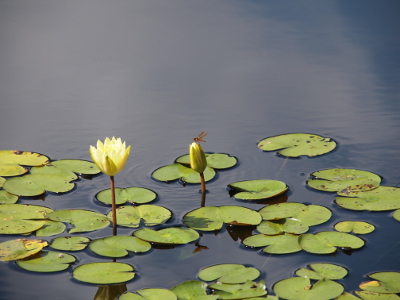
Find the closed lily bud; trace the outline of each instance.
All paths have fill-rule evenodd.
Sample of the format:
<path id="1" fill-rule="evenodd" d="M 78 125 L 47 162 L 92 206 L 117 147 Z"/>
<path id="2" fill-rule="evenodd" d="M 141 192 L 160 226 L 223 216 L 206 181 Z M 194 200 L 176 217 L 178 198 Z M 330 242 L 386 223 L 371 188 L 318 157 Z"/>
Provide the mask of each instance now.
<path id="1" fill-rule="evenodd" d="M 199 173 L 203 173 L 207 165 L 207 162 L 205 154 L 202 148 L 198 143 L 194 142 L 193 143 L 189 145 L 190 167 L 194 170 Z"/>
<path id="2" fill-rule="evenodd" d="M 111 140 L 107 137 L 104 142 L 104 145 L 99 139 L 97 143 L 97 148 L 91 145 L 89 151 L 94 162 L 102 172 L 110 176 L 113 176 L 122 170 L 130 154 L 131 146 L 126 147 L 126 143 L 121 141 L 121 138 L 116 139 L 114 136 Z"/>

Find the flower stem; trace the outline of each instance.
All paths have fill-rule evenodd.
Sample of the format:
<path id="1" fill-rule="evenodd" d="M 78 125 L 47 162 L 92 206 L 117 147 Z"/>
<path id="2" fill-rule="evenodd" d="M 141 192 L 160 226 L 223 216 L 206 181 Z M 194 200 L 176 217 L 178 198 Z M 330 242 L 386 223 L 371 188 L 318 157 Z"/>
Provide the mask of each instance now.
<path id="1" fill-rule="evenodd" d="M 203 173 L 198 173 L 200 174 L 201 184 L 201 189 L 204 194 L 206 191 L 205 181 L 204 177 L 204 173 L 202 172 Z"/>
<path id="2" fill-rule="evenodd" d="M 113 230 L 113 236 L 116 236 L 117 234 L 117 229 L 116 212 L 116 206 L 115 195 L 115 191 L 114 176 L 110 176 L 111 187 L 112 201 L 112 206 Z"/>

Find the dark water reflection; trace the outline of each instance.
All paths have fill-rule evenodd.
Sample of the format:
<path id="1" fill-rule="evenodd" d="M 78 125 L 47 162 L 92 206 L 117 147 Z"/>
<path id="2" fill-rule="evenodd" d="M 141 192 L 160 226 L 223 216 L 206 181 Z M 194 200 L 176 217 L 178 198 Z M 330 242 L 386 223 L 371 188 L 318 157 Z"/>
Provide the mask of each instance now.
<path id="1" fill-rule="evenodd" d="M 74 158 L 89 159 L 88 146 L 107 136 L 120 136 L 134 147 L 125 170 L 116 176 L 116 186 L 142 186 L 156 191 L 160 197 L 156 204 L 168 207 L 175 213 L 171 225 L 181 224 L 182 215 L 200 206 L 199 186 L 159 183 L 151 180 L 150 172 L 187 152 L 187 144 L 203 130 L 208 133 L 205 151 L 229 153 L 239 158 L 239 167 L 219 173 L 218 179 L 208 184 L 207 205 L 241 205 L 258 210 L 262 205 L 237 201 L 229 197 L 225 187 L 231 182 L 249 179 L 279 179 L 291 186 L 287 201 L 324 205 L 333 210 L 333 217 L 328 223 L 315 227 L 314 231 L 331 230 L 334 224 L 343 220 L 368 220 L 378 228 L 375 232 L 365 236 L 366 246 L 350 256 L 339 251 L 335 256 L 319 256 L 305 253 L 277 256 L 262 255 L 240 245 L 240 233 L 232 234 L 231 229 L 223 229 L 218 234 L 205 233 L 199 243 L 209 248 L 195 253 L 195 244 L 166 249 L 153 249 L 150 253 L 132 256 L 119 260 L 133 265 L 140 275 L 126 286 L 129 291 L 147 287 L 169 288 L 183 281 L 195 279 L 199 268 L 221 262 L 253 265 L 261 270 L 269 290 L 276 281 L 291 277 L 296 269 L 312 262 L 333 262 L 350 268 L 350 275 L 341 281 L 347 291 L 355 290 L 366 274 L 378 271 L 400 271 L 398 235 L 399 222 L 390 217 L 390 212 L 352 212 L 335 207 L 332 195 L 309 190 L 304 186 L 309 174 L 317 170 L 336 167 L 368 170 L 383 176 L 383 185 L 400 186 L 399 98 L 400 50 L 398 13 L 400 6 L 398 1 L 344 1 L 326 2 L 304 1 L 287 3 L 275 1 L 95 1 L 1 0 L 0 5 L 0 121 L 2 149 L 14 149 L 44 153 L 54 159 Z M 75 282 L 69 272 L 50 274 L 33 274 L 21 270 L 12 263 L 1 263 L 1 299 L 22 299 L 31 297 L 50 299 L 93 299 L 98 287 Z M 264 137 L 293 132 L 308 132 L 335 138 L 340 147 L 331 154 L 311 159 L 290 159 L 282 166 L 285 160 L 272 153 L 262 153 L 255 144 Z M 45 202 L 22 199 L 21 203 L 45 205 L 53 209 L 83 208 L 105 213 L 109 210 L 93 201 L 95 193 L 108 186 L 108 177 L 101 176 L 90 180 L 81 180 L 76 190 L 63 196 L 47 195 Z M 105 260 L 85 251 L 76 254 L 79 264 Z M 86 235 L 92 238 L 110 236 L 110 227 Z M 120 229 L 119 234 L 131 234 L 132 230 Z M 0 242 L 16 237 L 2 236 Z"/>

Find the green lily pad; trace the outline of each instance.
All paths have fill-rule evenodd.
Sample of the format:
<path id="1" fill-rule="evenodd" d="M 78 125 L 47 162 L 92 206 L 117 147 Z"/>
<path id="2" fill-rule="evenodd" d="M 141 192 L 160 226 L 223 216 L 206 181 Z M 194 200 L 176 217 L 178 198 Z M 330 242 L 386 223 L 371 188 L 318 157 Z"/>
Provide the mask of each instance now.
<path id="1" fill-rule="evenodd" d="M 307 266 L 313 270 L 301 268 L 296 271 L 295 274 L 301 277 L 307 277 L 314 280 L 321 280 L 325 279 L 334 280 L 338 280 L 344 278 L 348 274 L 348 270 L 340 266 L 334 264 L 324 263 L 314 263 Z"/>
<path id="2" fill-rule="evenodd" d="M 107 227 L 110 223 L 106 216 L 102 214 L 86 210 L 70 210 L 64 209 L 66 210 L 60 210 L 52 212 L 47 215 L 48 218 L 54 221 L 65 222 L 70 223 L 76 227 L 69 230 L 69 233 L 80 232 L 85 232 L 92 231 L 100 229 Z"/>
<path id="3" fill-rule="evenodd" d="M 180 179 L 184 182 L 191 183 L 201 183 L 200 174 L 190 168 L 177 163 L 165 166 L 164 166 L 156 170 L 152 173 L 152 177 L 157 180 L 167 182 L 175 180 Z M 214 178 L 216 174 L 215 170 L 207 166 L 204 172 L 204 177 L 206 182 Z"/>
<path id="4" fill-rule="evenodd" d="M 274 235 L 284 233 L 301 234 L 306 232 L 309 230 L 309 226 L 303 223 L 302 221 L 291 218 L 282 219 L 273 221 L 262 221 L 257 227 L 257 229 L 260 233 L 268 235 Z"/>
<path id="5" fill-rule="evenodd" d="M 50 245 L 51 248 L 59 250 L 68 251 L 79 251 L 85 249 L 88 244 L 90 243 L 90 239 L 85 237 L 75 236 L 66 236 L 68 237 L 63 237 L 55 238 Z"/>
<path id="6" fill-rule="evenodd" d="M 354 292 L 364 300 L 399 300 L 400 298 L 398 295 L 394 294 L 387 294 L 379 293 L 368 291 L 356 291 Z M 349 300 L 347 299 L 339 299 L 342 300 Z"/>
<path id="7" fill-rule="evenodd" d="M 287 185 L 284 182 L 276 180 L 248 180 L 246 181 L 241 181 L 228 184 L 228 187 L 239 192 L 234 195 L 235 199 L 248 200 L 259 200 L 269 198 L 285 193 L 288 189 Z"/>
<path id="8" fill-rule="evenodd" d="M 267 292 L 265 284 L 262 279 L 259 283 L 248 281 L 243 284 L 227 284 L 218 282 L 210 285 L 209 288 L 214 289 L 213 294 L 218 295 L 220 299 L 241 299 L 266 295 L 269 292 Z"/>
<path id="9" fill-rule="evenodd" d="M 200 237 L 198 233 L 194 230 L 189 228 L 181 227 L 182 228 L 175 227 L 167 228 L 161 229 L 157 231 L 147 228 L 140 229 L 135 231 L 133 235 L 143 240 L 151 243 L 164 244 L 171 244 L 175 245 L 180 244 L 186 244 L 192 242 L 196 240 Z"/>
<path id="10" fill-rule="evenodd" d="M 393 216 L 397 221 L 400 221 L 400 209 L 396 209 L 398 210 L 394 211 Z"/>
<path id="11" fill-rule="evenodd" d="M 136 252 L 141 252 L 141 253 L 149 251 L 151 248 L 151 244 L 138 238 L 131 236 L 113 236 L 109 237 L 98 239 L 91 242 L 89 246 L 92 251 L 97 254 L 102 256 L 111 257 L 123 257 L 128 255 L 130 253 L 127 251 Z"/>
<path id="12" fill-rule="evenodd" d="M 40 237 L 51 236 L 59 234 L 65 231 L 66 227 L 66 225 L 61 222 L 49 220 L 46 220 L 44 224 L 40 229 L 36 231 L 36 236 Z"/>
<path id="13" fill-rule="evenodd" d="M 135 277 L 134 268 L 128 264 L 115 262 L 99 262 L 95 263 L 90 263 L 81 265 L 74 269 L 73 273 L 73 277 L 78 280 L 84 282 L 95 284 L 112 284 L 126 282 L 134 278 Z"/>
<path id="14" fill-rule="evenodd" d="M 100 169 L 96 166 L 96 164 L 90 161 L 75 159 L 64 159 L 62 160 L 53 161 L 46 165 L 46 166 L 51 167 L 49 166 L 56 168 L 60 170 L 64 170 L 69 171 L 76 173 L 80 175 L 84 174 L 85 175 L 93 175 L 101 173 Z M 31 168 L 31 172 L 32 174 L 32 170 Z"/>
<path id="15" fill-rule="evenodd" d="M 232 225 L 246 226 L 253 225 L 258 225 L 261 221 L 261 217 L 259 213 L 255 211 L 248 208 L 237 206 L 224 206 L 218 207 L 210 206 L 206 206 L 194 210 L 186 214 L 183 218 L 183 222 L 189 227 L 198 230 L 207 231 L 211 231 L 218 230 L 222 227 L 224 223 Z"/>
<path id="16" fill-rule="evenodd" d="M 208 166 L 215 169 L 225 169 L 230 168 L 236 165 L 237 163 L 237 158 L 235 157 L 229 156 L 228 154 L 218 153 L 213 154 L 205 153 L 206 158 L 207 162 L 207 166 Z M 178 157 L 175 162 L 178 163 L 186 165 L 190 165 L 190 158 L 189 154 Z"/>
<path id="17" fill-rule="evenodd" d="M 35 256 L 35 258 L 24 260 L 17 260 L 17 265 L 26 270 L 36 272 L 53 272 L 62 271 L 68 268 L 70 264 L 76 261 L 75 257 L 71 255 L 64 253 L 49 251 L 47 252 L 43 252 L 39 253 L 39 257 Z"/>
<path id="18" fill-rule="evenodd" d="M 336 297 L 342 294 L 344 290 L 343 286 L 340 284 L 330 280 L 320 280 L 312 285 L 310 279 L 305 277 L 295 277 L 293 278 L 285 279 L 278 282 L 273 286 L 274 293 L 281 298 L 291 300 L 328 300 Z"/>
<path id="19" fill-rule="evenodd" d="M 381 186 L 373 190 L 360 192 L 348 193 L 347 194 L 341 193 L 337 193 L 340 195 L 346 197 L 335 197 L 335 203 L 344 208 L 352 210 L 362 210 L 379 211 L 394 210 L 400 208 L 400 188 L 394 187 L 385 186 Z"/>
<path id="20" fill-rule="evenodd" d="M 141 204 L 151 202 L 157 198 L 157 194 L 149 189 L 137 187 L 130 187 L 125 189 L 119 188 L 115 188 L 115 197 L 116 205 L 123 204 L 127 202 Z M 112 205 L 112 200 L 111 189 L 107 189 L 100 192 L 96 195 L 96 199 L 101 202 L 108 205 Z"/>
<path id="21" fill-rule="evenodd" d="M 14 204 L 4 204 L 0 206 L 0 234 L 25 234 L 39 229 L 46 223 L 46 219 L 47 214 L 53 212 L 53 210 L 49 208 L 41 206 L 30 205 Z"/>
<path id="22" fill-rule="evenodd" d="M 30 166 L 39 166 L 47 164 L 49 161 L 48 157 L 38 153 L 24 151 L 8 150 L 0 150 L 0 176 L 14 176 L 21 175 L 27 172 L 29 170 L 21 165 Z"/>
<path id="23" fill-rule="evenodd" d="M 136 294 L 129 292 L 127 292 L 121 295 L 118 299 L 119 300 L 161 300 L 159 299 L 168 300 L 177 300 L 177 296 L 171 291 L 166 289 L 154 288 L 147 288 L 149 289 L 144 289 L 136 291 L 138 293 Z"/>
<path id="24" fill-rule="evenodd" d="M 299 244 L 299 236 L 290 234 L 276 235 L 271 236 L 262 234 L 258 234 L 253 236 L 247 237 L 243 242 L 244 245 L 251 247 L 266 247 L 262 249 L 263 252 L 273 254 L 283 254 L 294 253 L 302 250 Z"/>
<path id="25" fill-rule="evenodd" d="M 329 152 L 336 148 L 336 142 L 335 142 L 329 138 L 325 138 L 317 135 L 312 134 L 300 133 L 295 133 L 291 134 L 285 134 L 277 136 L 266 138 L 262 140 L 258 143 L 258 148 L 264 151 L 273 151 L 283 149 L 277 153 L 282 156 L 291 157 L 298 157 L 304 155 L 311 157 L 321 155 Z"/>
<path id="26" fill-rule="evenodd" d="M 343 294 L 336 298 L 334 299 L 337 300 L 359 300 L 361 299 L 349 293 L 345 292 Z"/>
<path id="27" fill-rule="evenodd" d="M 16 177 L 8 179 L 3 185 L 3 189 L 12 194 L 23 196 L 35 196 L 43 194 L 47 191 L 57 193 L 61 193 L 69 191 L 73 189 L 75 184 L 70 182 L 71 178 L 66 175 L 44 174 L 30 174 L 20 177 Z"/>
<path id="28" fill-rule="evenodd" d="M 1 177 L 0 178 L 0 188 L 1 188 L 6 180 L 5 178 Z"/>
<path id="29" fill-rule="evenodd" d="M 170 290 L 174 293 L 175 293 L 179 300 L 217 300 L 219 296 L 215 295 L 207 295 L 207 284 L 204 282 L 197 280 L 189 280 L 191 281 L 186 281 L 171 288 Z"/>
<path id="30" fill-rule="evenodd" d="M 327 254 L 336 252 L 337 248 L 336 247 L 351 249 L 357 249 L 362 247 L 365 243 L 361 238 L 345 233 L 338 232 L 332 231 L 325 231 L 323 232 L 319 232 L 315 234 L 302 234 L 299 239 L 299 243 L 302 249 L 308 252 L 316 254 Z"/>
<path id="31" fill-rule="evenodd" d="M 141 218 L 144 222 L 145 226 L 154 226 L 158 225 L 163 224 L 171 218 L 172 212 L 165 208 L 160 206 L 154 205 L 142 205 L 138 206 L 124 206 L 117 208 L 117 224 L 121 226 L 135 228 L 139 227 Z M 108 219 L 112 222 L 112 210 L 107 215 Z"/>
<path id="32" fill-rule="evenodd" d="M 346 193 L 351 192 L 366 191 L 371 190 L 377 188 L 380 184 L 381 180 L 380 176 L 370 172 L 366 171 L 351 169 L 328 169 L 311 173 L 311 176 L 315 178 L 307 181 L 308 186 L 314 189 L 330 192 L 339 192 Z"/>
<path id="33" fill-rule="evenodd" d="M 400 272 L 378 272 L 368 275 L 371 278 L 376 280 L 372 281 L 366 282 L 360 284 L 359 287 L 363 290 L 374 292 L 387 294 L 388 293 L 400 293 Z"/>
<path id="34" fill-rule="evenodd" d="M 342 232 L 346 232 L 348 233 L 352 232 L 356 234 L 365 234 L 373 232 L 375 230 L 375 226 L 369 223 L 360 221 L 343 221 L 338 223 L 334 225 L 335 230 Z"/>
<path id="35" fill-rule="evenodd" d="M 250 267 L 246 267 L 242 265 L 238 264 L 219 264 L 205 268 L 204 268 L 198 273 L 198 277 L 202 280 L 207 281 L 213 281 L 218 279 L 218 282 L 227 284 L 231 284 L 244 283 L 250 280 L 254 280 L 259 277 L 260 271 L 254 268 Z"/>
<path id="36" fill-rule="evenodd" d="M 0 204 L 12 204 L 17 202 L 19 198 L 17 195 L 15 195 L 11 194 L 6 191 L 2 190 L 0 190 Z"/>
<path id="37" fill-rule="evenodd" d="M 0 244 L 0 261 L 8 261 L 22 259 L 33 255 L 37 253 L 42 250 L 42 248 L 48 245 L 47 241 L 38 240 L 24 239 L 17 239 L 15 240 L 11 240 L 1 243 Z"/>

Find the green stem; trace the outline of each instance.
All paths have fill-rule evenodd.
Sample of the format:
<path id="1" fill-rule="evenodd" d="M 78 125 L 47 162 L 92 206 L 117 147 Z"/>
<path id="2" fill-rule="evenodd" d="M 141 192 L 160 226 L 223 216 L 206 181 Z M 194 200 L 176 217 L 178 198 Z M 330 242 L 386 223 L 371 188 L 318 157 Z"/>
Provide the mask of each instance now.
<path id="1" fill-rule="evenodd" d="M 113 229 L 113 236 L 116 236 L 117 234 L 117 229 L 116 212 L 116 206 L 115 195 L 115 191 L 114 176 L 110 176 L 111 187 L 112 201 L 112 205 Z"/>
<path id="2" fill-rule="evenodd" d="M 201 189 L 204 194 L 206 191 L 205 181 L 203 171 L 201 174 L 200 172 L 201 185 Z"/>

